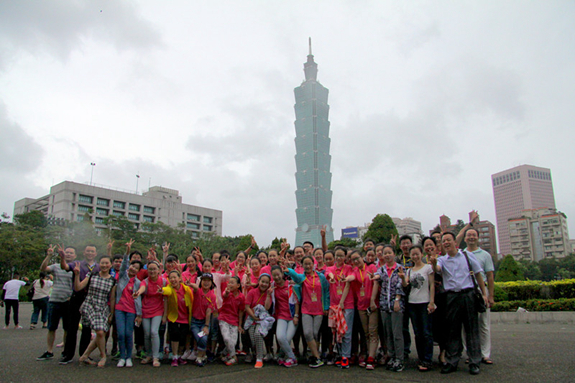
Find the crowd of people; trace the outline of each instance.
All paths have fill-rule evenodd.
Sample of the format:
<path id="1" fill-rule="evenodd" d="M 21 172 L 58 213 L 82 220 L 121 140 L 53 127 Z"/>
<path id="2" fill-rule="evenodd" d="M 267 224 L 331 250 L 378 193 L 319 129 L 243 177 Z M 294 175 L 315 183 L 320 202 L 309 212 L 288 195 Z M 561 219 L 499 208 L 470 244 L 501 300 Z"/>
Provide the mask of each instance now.
<path id="1" fill-rule="evenodd" d="M 184 258 L 170 252 L 170 244 L 163 244 L 161 260 L 153 246 L 144 254 L 132 250 L 133 240 L 125 243 L 125 255 L 111 255 L 113 242 L 98 260 L 96 246 L 85 246 L 82 260 L 77 260 L 77 250 L 71 246 L 50 246 L 40 270 L 54 278 L 34 281 L 34 312 L 31 329 L 37 324 L 40 308 L 47 307 L 47 320 L 43 312 L 42 321 L 48 329 L 46 352 L 36 360 L 53 360 L 56 334 L 61 321 L 65 332 L 60 365 L 71 363 L 76 355 L 77 335 L 80 330 L 79 363 L 105 367 L 109 358 L 117 359 L 117 367 L 132 367 L 137 357 L 140 364 L 160 367 L 166 358 L 173 368 L 191 363 L 201 367 L 218 360 L 230 367 L 242 360 L 258 369 L 269 363 L 292 368 L 303 362 L 314 368 L 332 364 L 344 370 L 355 364 L 367 370 L 382 368 L 396 372 L 403 371 L 411 352 L 410 321 L 413 329 L 418 371 L 425 372 L 434 369 L 434 342 L 440 347 L 437 359 L 441 373 L 450 373 L 457 370 L 464 348 L 470 374 L 478 374 L 480 363 L 491 364 L 489 308 L 493 302 L 493 263 L 490 255 L 478 246 L 479 233 L 470 222 L 457 236 L 450 232 L 436 232 L 414 245 L 410 236 L 393 237 L 390 244 L 377 244 L 367 238 L 362 249 L 327 248 L 324 230 L 322 245 L 316 248 L 311 241 L 292 248 L 284 241 L 278 249 L 253 253 L 254 240 L 249 248 L 232 255 L 226 249 L 204 258 L 199 248 L 195 248 Z M 26 282 L 11 280 L 4 287 L 4 302 L 13 309 L 13 288 Z M 61 261 L 49 265 L 56 253 Z M 100 356 L 97 361 L 91 358 L 95 350 Z M 464 238 L 467 249 L 458 248 Z M 106 349 L 112 336 L 111 353 Z M 7 308 L 6 327 L 10 322 Z"/>

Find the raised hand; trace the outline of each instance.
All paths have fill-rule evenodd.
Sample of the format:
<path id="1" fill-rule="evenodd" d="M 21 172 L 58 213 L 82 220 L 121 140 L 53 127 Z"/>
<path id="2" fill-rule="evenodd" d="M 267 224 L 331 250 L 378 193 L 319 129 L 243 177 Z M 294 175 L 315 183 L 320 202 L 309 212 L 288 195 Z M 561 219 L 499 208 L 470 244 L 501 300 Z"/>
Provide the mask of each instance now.
<path id="1" fill-rule="evenodd" d="M 55 247 L 54 245 L 50 244 L 47 250 L 47 254 L 51 256 L 53 255 Z"/>
<path id="2" fill-rule="evenodd" d="M 398 235 L 396 234 L 391 234 L 390 244 L 395 247 L 397 243 L 397 241 Z"/>
<path id="3" fill-rule="evenodd" d="M 258 245 L 257 244 L 253 235 L 251 237 L 251 247 L 254 248 Z"/>
<path id="4" fill-rule="evenodd" d="M 129 253 L 131 249 L 131 248 L 135 241 L 132 239 L 131 239 L 125 244 L 126 248 L 126 252 Z"/>
<path id="5" fill-rule="evenodd" d="M 62 244 L 58 245 L 58 252 L 61 258 L 64 258 L 65 257 L 64 246 L 65 245 Z"/>
<path id="6" fill-rule="evenodd" d="M 80 273 L 80 266 L 79 262 L 76 262 L 73 271 L 75 275 L 79 275 Z"/>
<path id="7" fill-rule="evenodd" d="M 322 238 L 326 236 L 326 225 L 325 226 L 324 224 L 320 230 L 320 234 Z"/>
<path id="8" fill-rule="evenodd" d="M 170 243 L 165 242 L 162 247 L 162 250 L 164 254 L 168 254 L 169 252 L 170 247 Z"/>

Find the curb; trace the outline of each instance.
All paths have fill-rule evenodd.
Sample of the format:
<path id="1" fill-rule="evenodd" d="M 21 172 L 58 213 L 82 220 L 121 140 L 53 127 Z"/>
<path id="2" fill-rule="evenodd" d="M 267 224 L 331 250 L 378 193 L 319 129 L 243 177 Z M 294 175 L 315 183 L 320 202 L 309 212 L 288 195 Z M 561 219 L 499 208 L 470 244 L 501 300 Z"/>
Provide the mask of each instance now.
<path id="1" fill-rule="evenodd" d="M 490 315 L 491 323 L 508 324 L 539 324 L 554 323 L 575 324 L 575 312 L 491 312 Z"/>

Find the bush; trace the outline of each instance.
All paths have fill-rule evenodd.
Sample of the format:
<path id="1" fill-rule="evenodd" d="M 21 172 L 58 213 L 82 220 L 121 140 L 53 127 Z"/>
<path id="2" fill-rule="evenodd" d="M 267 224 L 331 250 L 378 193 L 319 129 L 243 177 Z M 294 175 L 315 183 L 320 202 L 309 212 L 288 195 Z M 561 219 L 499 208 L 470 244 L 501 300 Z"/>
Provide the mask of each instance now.
<path id="1" fill-rule="evenodd" d="M 496 302 L 491 309 L 492 312 L 509 312 L 507 311 L 515 312 L 520 307 L 524 308 L 529 311 L 537 312 L 548 311 L 575 311 L 575 299 L 552 299 L 544 300 L 540 299 Z"/>
<path id="2" fill-rule="evenodd" d="M 494 298 L 495 302 L 509 301 L 507 300 L 509 300 L 508 295 L 508 294 L 500 285 L 496 284 L 495 283 L 494 290 Z"/>
<path id="3" fill-rule="evenodd" d="M 547 282 L 537 281 L 524 281 L 502 282 L 496 282 L 495 287 L 500 286 L 507 295 L 508 300 L 513 301 L 523 301 L 535 299 L 544 299 L 575 298 L 575 279 L 566 279 L 568 280 L 563 280 Z M 498 301 L 496 293 L 494 299 Z"/>

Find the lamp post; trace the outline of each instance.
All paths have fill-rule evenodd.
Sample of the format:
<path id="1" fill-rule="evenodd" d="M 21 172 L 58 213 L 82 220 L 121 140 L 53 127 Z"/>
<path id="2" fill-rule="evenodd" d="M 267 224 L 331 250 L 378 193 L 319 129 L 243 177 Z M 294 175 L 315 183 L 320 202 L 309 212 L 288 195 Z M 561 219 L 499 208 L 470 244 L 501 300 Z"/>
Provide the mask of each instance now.
<path id="1" fill-rule="evenodd" d="M 97 163 L 92 162 L 90 163 L 91 167 L 91 172 L 90 185 L 92 185 L 93 174 L 94 168 L 96 164 Z"/>
<path id="2" fill-rule="evenodd" d="M 140 175 L 138 174 L 136 174 L 136 194 L 138 194 L 138 186 Z"/>

